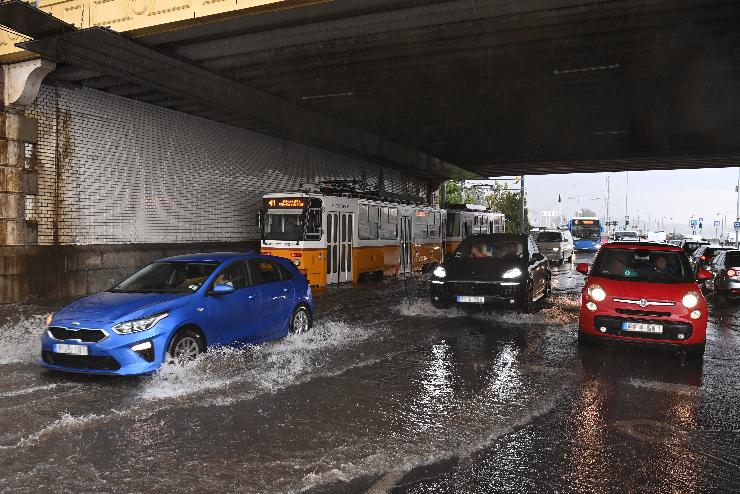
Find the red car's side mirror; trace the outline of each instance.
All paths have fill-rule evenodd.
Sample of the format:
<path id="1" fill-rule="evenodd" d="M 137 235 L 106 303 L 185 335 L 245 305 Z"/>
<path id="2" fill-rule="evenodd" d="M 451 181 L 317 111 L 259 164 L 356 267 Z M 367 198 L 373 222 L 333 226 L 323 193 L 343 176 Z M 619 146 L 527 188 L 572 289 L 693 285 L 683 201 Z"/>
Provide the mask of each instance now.
<path id="1" fill-rule="evenodd" d="M 578 263 L 576 266 L 576 270 L 580 273 L 587 275 L 589 271 L 589 264 L 587 263 Z"/>
<path id="2" fill-rule="evenodd" d="M 709 271 L 705 269 L 700 269 L 697 273 L 696 277 L 697 281 L 705 281 L 713 279 L 713 274 Z"/>

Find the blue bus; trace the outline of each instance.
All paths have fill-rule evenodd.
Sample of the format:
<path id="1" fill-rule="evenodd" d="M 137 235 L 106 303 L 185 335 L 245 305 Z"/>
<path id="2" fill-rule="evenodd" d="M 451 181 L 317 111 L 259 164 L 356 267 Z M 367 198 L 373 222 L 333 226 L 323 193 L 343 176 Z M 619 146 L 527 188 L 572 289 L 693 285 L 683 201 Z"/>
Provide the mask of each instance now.
<path id="1" fill-rule="evenodd" d="M 600 249 L 602 240 L 601 236 L 603 228 L 599 219 L 595 217 L 577 217 L 572 219 L 568 223 L 568 229 L 573 237 L 575 250 L 592 251 L 596 251 Z"/>

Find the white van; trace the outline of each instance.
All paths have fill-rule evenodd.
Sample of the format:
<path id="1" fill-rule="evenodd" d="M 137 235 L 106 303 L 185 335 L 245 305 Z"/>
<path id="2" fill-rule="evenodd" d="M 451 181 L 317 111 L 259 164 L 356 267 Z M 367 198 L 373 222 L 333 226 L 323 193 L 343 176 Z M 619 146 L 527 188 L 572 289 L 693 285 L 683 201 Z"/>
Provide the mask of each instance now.
<path id="1" fill-rule="evenodd" d="M 561 264 L 567 261 L 571 263 L 574 250 L 574 246 L 572 237 L 569 231 L 565 230 L 558 230 L 550 229 L 537 232 L 533 231 L 532 234 L 540 251 L 549 261 Z"/>

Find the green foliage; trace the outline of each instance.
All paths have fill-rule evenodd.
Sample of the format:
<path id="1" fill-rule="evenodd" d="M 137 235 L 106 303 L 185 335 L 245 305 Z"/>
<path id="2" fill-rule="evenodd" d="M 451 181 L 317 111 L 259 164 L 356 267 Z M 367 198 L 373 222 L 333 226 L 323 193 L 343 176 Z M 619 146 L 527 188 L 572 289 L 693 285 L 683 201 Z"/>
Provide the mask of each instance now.
<path id="1" fill-rule="evenodd" d="M 597 215 L 593 210 L 586 208 L 581 208 L 578 212 L 577 216 L 582 217 L 596 217 Z"/>
<path id="2" fill-rule="evenodd" d="M 507 190 L 509 185 L 505 182 L 495 182 L 491 185 L 481 186 L 471 186 L 459 181 L 447 181 L 445 184 L 446 204 L 473 204 L 482 205 L 491 210 L 503 213 L 506 218 L 506 231 L 514 233 L 519 232 L 521 199 L 518 191 Z M 528 212 L 525 199 L 525 233 L 532 229 L 528 219 Z"/>

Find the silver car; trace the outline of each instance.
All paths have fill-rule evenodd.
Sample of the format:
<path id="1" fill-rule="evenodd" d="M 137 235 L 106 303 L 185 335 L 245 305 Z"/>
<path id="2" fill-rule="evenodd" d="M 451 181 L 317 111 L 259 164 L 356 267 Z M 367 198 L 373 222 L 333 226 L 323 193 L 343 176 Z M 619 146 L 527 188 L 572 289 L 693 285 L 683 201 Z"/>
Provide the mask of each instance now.
<path id="1" fill-rule="evenodd" d="M 532 232 L 538 247 L 540 251 L 549 261 L 561 264 L 567 261 L 570 262 L 574 251 L 574 244 L 570 232 L 558 230 L 543 230 L 545 231 Z"/>
<path id="2" fill-rule="evenodd" d="M 718 253 L 714 258 L 712 262 L 712 270 L 714 274 L 713 287 L 715 292 L 726 297 L 740 297 L 740 250 L 729 250 Z"/>

